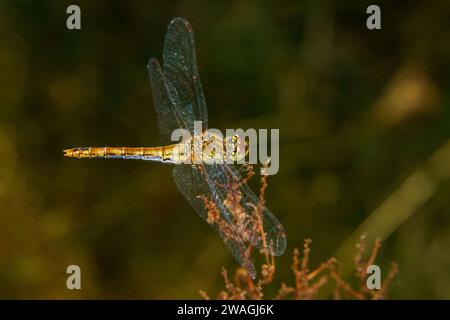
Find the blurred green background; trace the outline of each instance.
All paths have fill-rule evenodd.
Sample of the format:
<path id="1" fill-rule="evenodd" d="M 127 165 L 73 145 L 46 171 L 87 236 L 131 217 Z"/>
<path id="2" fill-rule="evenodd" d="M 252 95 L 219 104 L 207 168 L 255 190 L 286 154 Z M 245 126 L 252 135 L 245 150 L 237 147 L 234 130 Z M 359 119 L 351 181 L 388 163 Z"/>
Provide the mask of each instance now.
<path id="1" fill-rule="evenodd" d="M 309 237 L 313 240 L 311 258 L 312 268 L 334 254 L 349 271 L 357 237 L 364 231 L 370 241 L 379 235 L 384 241 L 378 262 L 385 271 L 392 259 L 399 263 L 400 273 L 390 288 L 390 298 L 450 298 L 450 143 L 450 2 L 436 1 L 420 2 L 377 1 L 382 11 L 382 30 L 368 31 L 365 25 L 368 1 L 172 1 L 50 1 L 0 0 L 0 298 L 199 298 L 198 289 L 207 290 L 212 296 L 223 286 L 220 274 L 222 265 L 232 269 L 238 266 L 217 235 L 199 218 L 175 187 L 169 165 L 140 161 L 63 159 L 62 149 L 79 146 L 151 146 L 160 144 L 146 66 L 149 56 L 161 57 L 165 31 L 170 20 L 178 15 L 189 19 L 195 31 L 199 69 L 209 109 L 210 128 L 280 128 L 280 173 L 270 177 L 266 204 L 284 224 L 288 238 L 287 252 L 278 259 L 274 291 L 281 281 L 292 283 L 291 251 Z M 82 291 L 66 290 L 66 267 L 74 263 L 82 268 Z M 81 6 L 82 30 L 69 32 L 66 27 L 66 7 L 72 3 Z"/>

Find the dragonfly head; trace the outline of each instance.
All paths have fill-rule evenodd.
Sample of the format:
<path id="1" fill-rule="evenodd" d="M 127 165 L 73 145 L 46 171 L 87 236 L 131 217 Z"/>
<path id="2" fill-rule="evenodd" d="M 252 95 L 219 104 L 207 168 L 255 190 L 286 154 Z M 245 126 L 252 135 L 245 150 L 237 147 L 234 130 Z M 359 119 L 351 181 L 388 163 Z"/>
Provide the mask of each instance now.
<path id="1" fill-rule="evenodd" d="M 225 147 L 227 151 L 228 157 L 232 162 L 234 162 L 243 163 L 249 151 L 248 149 L 248 145 L 247 141 L 243 138 L 236 134 L 229 136 L 226 137 L 225 142 Z"/>

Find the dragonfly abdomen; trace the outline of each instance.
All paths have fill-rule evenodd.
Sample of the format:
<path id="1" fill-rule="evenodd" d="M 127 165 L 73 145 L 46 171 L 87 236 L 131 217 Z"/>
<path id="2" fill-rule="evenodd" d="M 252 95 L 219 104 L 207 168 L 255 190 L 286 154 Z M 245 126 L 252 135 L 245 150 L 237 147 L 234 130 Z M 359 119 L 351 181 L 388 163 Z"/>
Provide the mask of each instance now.
<path id="1" fill-rule="evenodd" d="M 111 158 L 134 159 L 152 161 L 174 163 L 173 154 L 173 145 L 168 146 L 156 147 L 81 147 L 64 150 L 64 156 L 78 158 Z"/>

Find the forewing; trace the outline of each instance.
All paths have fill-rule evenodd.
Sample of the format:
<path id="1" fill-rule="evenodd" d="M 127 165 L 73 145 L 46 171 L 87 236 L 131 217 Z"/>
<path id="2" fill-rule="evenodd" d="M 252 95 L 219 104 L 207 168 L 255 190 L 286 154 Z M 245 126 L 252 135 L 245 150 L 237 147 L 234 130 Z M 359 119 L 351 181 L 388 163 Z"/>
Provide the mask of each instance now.
<path id="1" fill-rule="evenodd" d="M 232 208 L 228 208 L 229 219 L 235 220 L 236 211 L 243 211 L 245 215 L 244 223 L 241 223 L 238 227 L 246 240 L 251 242 L 252 245 L 260 249 L 268 249 L 270 254 L 277 256 L 284 254 L 286 246 L 286 236 L 284 228 L 281 223 L 269 209 L 263 204 L 261 204 L 260 200 L 245 182 L 235 165 L 228 164 L 204 166 L 209 177 L 208 181 L 216 187 L 216 192 L 221 199 L 230 199 L 229 195 L 235 195 L 233 198 L 235 203 Z M 259 224 L 263 227 L 262 233 Z"/>
<path id="2" fill-rule="evenodd" d="M 167 80 L 170 93 L 175 102 L 175 106 L 181 110 L 180 112 L 188 106 L 191 106 L 195 120 L 203 122 L 203 129 L 207 129 L 207 123 L 208 119 L 207 112 L 207 108 L 197 67 L 195 44 L 193 30 L 189 22 L 182 18 L 175 18 L 170 23 L 166 34 L 163 52 L 163 66 L 164 74 Z"/>
<path id="3" fill-rule="evenodd" d="M 221 193 L 216 192 L 216 188 L 211 186 L 212 181 L 204 177 L 200 170 L 204 166 L 199 166 L 184 164 L 180 164 L 175 167 L 172 173 L 177 187 L 199 215 L 211 225 L 214 230 L 220 235 L 225 244 L 238 262 L 246 269 L 254 279 L 256 274 L 248 248 L 242 238 L 242 235 L 238 233 L 235 227 L 230 220 L 226 208 L 222 205 L 223 201 Z M 218 211 L 215 213 L 219 215 L 220 222 L 211 222 L 212 209 L 205 205 L 204 196 L 214 202 Z"/>

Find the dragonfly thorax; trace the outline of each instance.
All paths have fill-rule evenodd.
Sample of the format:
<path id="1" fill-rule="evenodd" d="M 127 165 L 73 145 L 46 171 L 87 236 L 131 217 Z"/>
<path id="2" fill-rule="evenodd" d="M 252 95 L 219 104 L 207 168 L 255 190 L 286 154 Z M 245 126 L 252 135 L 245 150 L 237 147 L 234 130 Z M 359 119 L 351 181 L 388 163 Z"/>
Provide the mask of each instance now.
<path id="1" fill-rule="evenodd" d="M 174 149 L 174 157 L 176 161 L 185 163 L 191 161 L 191 163 L 243 163 L 248 152 L 247 143 L 237 135 L 227 136 L 225 138 L 220 134 L 208 131 L 199 136 L 195 136 L 176 145 Z"/>

